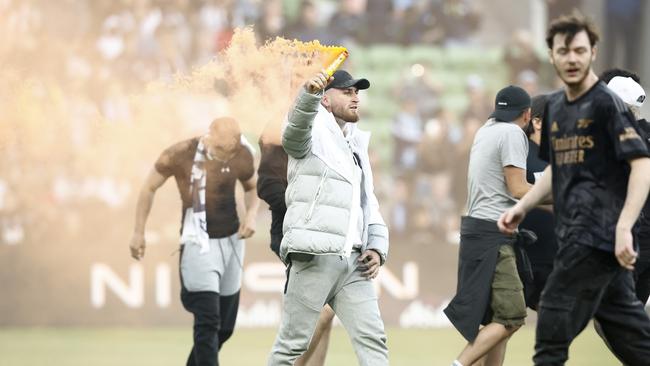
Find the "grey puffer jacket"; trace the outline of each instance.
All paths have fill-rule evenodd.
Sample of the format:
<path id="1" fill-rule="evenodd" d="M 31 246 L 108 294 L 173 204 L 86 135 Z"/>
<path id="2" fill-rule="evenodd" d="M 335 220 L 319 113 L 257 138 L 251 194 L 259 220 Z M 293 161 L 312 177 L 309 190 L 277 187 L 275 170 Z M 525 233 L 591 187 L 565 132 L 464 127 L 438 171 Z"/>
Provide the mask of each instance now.
<path id="1" fill-rule="evenodd" d="M 385 262 L 389 248 L 388 230 L 379 211 L 379 205 L 374 193 L 373 178 L 368 153 L 369 133 L 357 129 L 355 124 L 349 123 L 345 126 L 346 137 L 333 116 L 321 104 L 322 94 L 315 95 L 302 90 L 296 101 L 294 109 L 290 112 L 287 124 L 283 132 L 282 145 L 289 156 L 288 167 L 288 185 L 285 195 L 287 208 L 283 228 L 284 235 L 280 251 L 282 259 L 286 262 L 289 253 L 304 253 L 318 255 L 328 254 L 349 256 L 352 250 L 352 236 L 354 229 L 356 213 L 363 214 L 362 252 L 369 248 L 375 250 L 381 255 L 381 264 Z M 362 186 L 352 184 L 355 166 L 352 151 L 358 155 L 362 171 Z M 353 194 L 359 194 L 362 207 L 352 207 Z"/>

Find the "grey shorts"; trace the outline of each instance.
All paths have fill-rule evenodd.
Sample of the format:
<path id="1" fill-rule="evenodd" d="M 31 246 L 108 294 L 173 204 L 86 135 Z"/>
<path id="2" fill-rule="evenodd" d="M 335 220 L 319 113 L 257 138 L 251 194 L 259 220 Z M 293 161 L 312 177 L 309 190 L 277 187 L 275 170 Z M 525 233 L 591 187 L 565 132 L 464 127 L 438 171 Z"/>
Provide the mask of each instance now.
<path id="1" fill-rule="evenodd" d="M 218 293 L 223 296 L 233 295 L 240 290 L 245 249 L 245 241 L 238 238 L 238 233 L 228 237 L 209 240 L 210 249 L 207 253 L 201 254 L 199 245 L 193 244 L 182 245 L 181 251 L 180 270 L 182 284 L 188 292 L 194 292 L 208 291 Z"/>

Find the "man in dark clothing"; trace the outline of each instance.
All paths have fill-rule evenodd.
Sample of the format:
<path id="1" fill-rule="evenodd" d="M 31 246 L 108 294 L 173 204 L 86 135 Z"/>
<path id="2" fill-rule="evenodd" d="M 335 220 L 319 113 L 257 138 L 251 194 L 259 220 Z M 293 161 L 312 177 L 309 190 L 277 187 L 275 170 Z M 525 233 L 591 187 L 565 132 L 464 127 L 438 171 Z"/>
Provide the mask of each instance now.
<path id="1" fill-rule="evenodd" d="M 520 228 L 527 229 L 534 232 L 537 236 L 537 242 L 533 245 L 526 247 L 526 252 L 532 265 L 533 281 L 532 289 L 526 291 L 527 299 L 527 305 L 536 311 L 541 293 L 552 270 L 554 259 L 558 249 L 553 229 L 554 223 L 553 215 L 551 206 L 538 206 L 531 210 L 521 224 Z M 544 116 L 544 112 L 548 99 L 547 95 L 538 95 L 532 99 L 532 117 L 526 132 L 529 139 L 529 150 L 527 159 L 526 176 L 528 183 L 533 184 L 540 178 L 548 164 L 539 158 L 542 121 Z"/>
<path id="2" fill-rule="evenodd" d="M 611 69 L 603 72 L 600 78 L 604 82 L 619 96 L 632 112 L 637 120 L 641 134 L 650 150 L 650 122 L 640 116 L 640 110 L 646 98 L 645 92 L 641 86 L 639 77 L 635 74 L 625 70 L 617 69 Z M 634 270 L 636 292 L 639 299 L 643 304 L 647 304 L 650 293 L 650 199 L 647 199 L 636 226 L 637 231 L 635 237 L 638 246 L 639 256 Z"/>
<path id="3" fill-rule="evenodd" d="M 559 18 L 551 23 L 546 39 L 552 64 L 566 87 L 550 95 L 543 122 L 540 157 L 550 163 L 532 189 L 513 207 L 502 214 L 498 222 L 500 231 L 512 234 L 527 213 L 552 193 L 555 213 L 555 231 L 559 246 L 553 270 L 542 293 L 539 307 L 534 361 L 535 365 L 563 365 L 568 358 L 568 349 L 572 341 L 586 326 L 592 317 L 598 320 L 617 357 L 626 364 L 638 366 L 647 365 L 650 358 L 650 319 L 636 297 L 632 272 L 637 258 L 634 248 L 632 230 L 650 189 L 650 158 L 633 116 L 618 96 L 599 80 L 592 69 L 598 37 L 591 23 L 578 14 Z"/>
<path id="4" fill-rule="evenodd" d="M 136 211 L 135 229 L 130 245 L 132 257 L 138 260 L 143 258 L 145 249 L 145 225 L 152 206 L 155 193 L 171 175 L 175 178 L 182 202 L 181 247 L 180 269 L 181 281 L 181 300 L 185 309 L 194 315 L 194 344 L 187 361 L 187 366 L 218 366 L 218 351 L 233 333 L 238 309 L 244 251 L 244 239 L 253 235 L 259 200 L 256 193 L 256 179 L 252 147 L 242 138 L 237 122 L 231 118 L 219 118 L 212 123 L 208 134 L 177 143 L 163 151 L 140 191 Z M 242 223 L 238 220 L 234 190 L 238 180 L 245 190 L 246 216 Z"/>
<path id="5" fill-rule="evenodd" d="M 261 157 L 258 172 L 257 190 L 258 196 L 268 204 L 271 212 L 272 218 L 270 230 L 270 249 L 279 257 L 279 250 L 283 235 L 283 226 L 284 216 L 286 212 L 285 195 L 286 188 L 288 184 L 287 179 L 287 167 L 288 157 L 281 145 L 270 142 L 265 142 L 261 138 L 259 142 L 261 153 Z"/>
<path id="6" fill-rule="evenodd" d="M 609 88 L 617 94 L 623 101 L 634 115 L 638 122 L 642 137 L 646 140 L 650 137 L 647 133 L 647 121 L 640 119 L 640 109 L 645 99 L 645 92 L 639 84 L 639 78 L 636 74 L 620 69 L 610 69 L 601 73 L 600 79 L 607 84 Z M 635 285 L 637 297 L 643 304 L 646 304 L 650 293 L 650 241 L 647 233 L 649 229 L 647 216 L 650 212 L 647 207 L 650 205 L 650 198 L 642 210 L 635 228 L 635 243 L 639 255 L 635 265 L 634 274 Z M 593 325 L 597 332 L 604 340 L 612 352 L 616 352 L 612 349 L 610 342 L 605 335 L 599 322 L 596 320 Z"/>

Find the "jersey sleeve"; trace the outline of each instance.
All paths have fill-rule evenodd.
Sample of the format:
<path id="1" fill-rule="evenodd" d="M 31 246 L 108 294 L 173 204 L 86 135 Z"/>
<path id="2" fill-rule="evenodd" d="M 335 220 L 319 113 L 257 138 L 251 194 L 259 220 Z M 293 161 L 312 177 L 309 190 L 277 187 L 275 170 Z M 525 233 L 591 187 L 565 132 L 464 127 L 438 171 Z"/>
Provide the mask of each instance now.
<path id="1" fill-rule="evenodd" d="M 607 132 L 614 147 L 617 160 L 627 160 L 639 157 L 645 157 L 649 156 L 647 147 L 637 122 L 629 108 L 619 100 L 613 98 L 612 102 L 604 105 L 602 113 L 607 119 Z"/>

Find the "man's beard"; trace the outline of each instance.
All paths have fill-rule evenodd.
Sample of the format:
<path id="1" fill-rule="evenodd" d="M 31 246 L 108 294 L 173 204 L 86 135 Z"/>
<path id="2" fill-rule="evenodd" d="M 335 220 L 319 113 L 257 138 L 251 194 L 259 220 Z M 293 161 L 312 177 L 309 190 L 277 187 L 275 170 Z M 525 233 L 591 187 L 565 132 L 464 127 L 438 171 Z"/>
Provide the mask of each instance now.
<path id="1" fill-rule="evenodd" d="M 348 123 L 353 123 L 358 121 L 359 117 L 358 113 L 355 113 L 350 110 L 345 108 L 340 108 L 342 109 L 333 111 L 334 116 L 338 119 L 342 120 Z"/>

